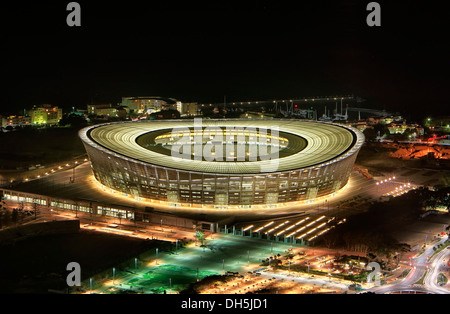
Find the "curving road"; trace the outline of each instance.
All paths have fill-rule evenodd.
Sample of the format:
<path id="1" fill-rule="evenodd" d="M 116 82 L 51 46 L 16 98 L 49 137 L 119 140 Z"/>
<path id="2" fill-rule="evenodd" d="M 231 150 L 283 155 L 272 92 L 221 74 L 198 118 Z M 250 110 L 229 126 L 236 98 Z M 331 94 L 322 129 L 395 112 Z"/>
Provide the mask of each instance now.
<path id="1" fill-rule="evenodd" d="M 408 276 L 403 279 L 390 284 L 376 287 L 366 290 L 368 291 L 380 294 L 392 293 L 406 291 L 433 294 L 450 294 L 450 290 L 437 285 L 437 276 L 446 266 L 442 264 L 450 257 L 450 250 L 446 248 L 434 256 L 428 262 L 428 257 L 433 255 L 434 251 L 432 248 L 444 242 L 448 238 L 446 237 L 438 242 L 426 246 L 425 252 L 417 256 L 412 259 L 412 268 Z M 425 276 L 422 285 L 417 283 Z"/>
<path id="2" fill-rule="evenodd" d="M 445 263 L 450 255 L 450 249 L 446 248 L 440 252 L 434 257 L 427 275 L 425 279 L 425 285 L 428 289 L 434 293 L 439 294 L 446 294 L 450 293 L 449 289 L 443 288 L 437 284 L 438 276 L 444 269 L 448 268 Z"/>

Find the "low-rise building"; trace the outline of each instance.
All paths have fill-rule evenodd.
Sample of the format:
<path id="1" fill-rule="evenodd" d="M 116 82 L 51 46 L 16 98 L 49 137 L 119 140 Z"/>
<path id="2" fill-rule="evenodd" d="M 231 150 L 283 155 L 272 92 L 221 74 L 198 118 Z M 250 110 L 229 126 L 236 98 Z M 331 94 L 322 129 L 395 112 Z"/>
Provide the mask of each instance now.
<path id="1" fill-rule="evenodd" d="M 177 109 L 177 105 L 178 101 L 172 98 L 167 98 L 156 96 L 152 96 L 144 97 L 138 96 L 136 97 L 122 97 L 122 101 L 121 105 L 130 109 L 133 113 L 140 114 L 149 114 L 163 110 Z"/>
<path id="2" fill-rule="evenodd" d="M 411 128 L 411 126 L 404 124 L 396 124 L 392 123 L 387 127 L 391 135 L 392 134 L 403 134 L 406 130 Z"/>
<path id="3" fill-rule="evenodd" d="M 180 113 L 182 115 L 197 115 L 199 112 L 199 107 L 197 102 L 193 102 L 187 103 L 177 102 L 177 109 Z"/>
<path id="4" fill-rule="evenodd" d="M 126 107 L 118 105 L 108 104 L 89 104 L 91 105 L 87 105 L 87 113 L 88 115 L 92 115 L 106 117 L 121 118 L 125 118 L 129 112 L 128 107 Z"/>
<path id="5" fill-rule="evenodd" d="M 7 121 L 6 117 L 5 117 L 1 115 L 0 116 L 0 128 L 5 128 L 7 125 Z"/>
<path id="6" fill-rule="evenodd" d="M 117 117 L 117 107 L 109 103 L 110 104 L 91 104 L 87 106 L 87 111 L 88 115 L 105 116 Z"/>
<path id="7" fill-rule="evenodd" d="M 369 117 L 367 120 L 368 123 L 373 125 L 374 124 L 380 124 L 387 125 L 393 123 L 400 123 L 404 121 L 403 117 L 401 116 L 390 116 L 384 117 L 376 116 L 374 117 Z"/>
<path id="8" fill-rule="evenodd" d="M 31 125 L 31 118 L 30 116 L 14 115 L 13 116 L 9 116 L 3 119 L 2 120 L 2 127 L 6 127 L 8 126 L 15 127 L 27 125 Z"/>
<path id="9" fill-rule="evenodd" d="M 62 117 L 62 108 L 58 108 L 58 106 L 53 106 L 48 104 L 44 104 L 39 106 L 35 106 L 29 111 L 29 115 L 31 119 L 31 124 L 36 125 L 44 125 L 42 124 L 51 125 L 56 125 Z"/>
<path id="10" fill-rule="evenodd" d="M 404 134 L 406 130 L 409 130 L 411 134 L 410 135 L 410 136 L 415 138 L 416 137 L 424 135 L 424 130 L 420 125 L 416 124 L 405 124 L 407 123 L 400 124 L 396 124 L 392 123 L 387 127 L 388 129 L 390 134 Z"/>

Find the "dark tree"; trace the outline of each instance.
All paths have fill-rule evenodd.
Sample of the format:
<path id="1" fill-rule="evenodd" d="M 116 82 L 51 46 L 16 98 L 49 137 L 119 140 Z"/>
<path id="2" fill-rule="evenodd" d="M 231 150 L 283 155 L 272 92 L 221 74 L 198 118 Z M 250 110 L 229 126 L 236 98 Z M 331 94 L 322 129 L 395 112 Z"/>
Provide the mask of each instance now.
<path id="1" fill-rule="evenodd" d="M 371 128 L 366 128 L 363 132 L 364 135 L 367 141 L 375 141 L 375 140 L 377 136 L 377 131 L 375 129 Z"/>
<path id="2" fill-rule="evenodd" d="M 59 125 L 61 126 L 65 126 L 69 125 L 73 128 L 81 128 L 87 125 L 87 122 L 84 116 L 77 115 L 77 114 L 72 113 L 67 115 L 66 115 L 59 121 Z"/>

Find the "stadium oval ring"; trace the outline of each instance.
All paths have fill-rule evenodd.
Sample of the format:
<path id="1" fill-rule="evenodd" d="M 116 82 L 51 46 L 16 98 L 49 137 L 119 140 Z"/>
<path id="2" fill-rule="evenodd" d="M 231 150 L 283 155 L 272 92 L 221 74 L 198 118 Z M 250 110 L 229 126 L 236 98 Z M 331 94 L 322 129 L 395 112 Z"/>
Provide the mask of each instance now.
<path id="1" fill-rule="evenodd" d="M 195 120 L 145 120 L 129 122 L 118 122 L 95 125 L 80 130 L 79 135 L 87 152 L 95 178 L 102 187 L 140 201 L 177 207 L 227 209 L 274 208 L 309 203 L 320 198 L 332 196 L 347 184 L 351 172 L 358 153 L 364 141 L 364 136 L 358 129 L 340 124 L 305 120 L 249 120 L 231 119 L 215 120 L 205 119 L 201 121 L 202 127 L 200 134 L 207 135 L 207 130 L 222 129 L 238 130 L 251 131 L 258 130 L 257 137 L 265 140 L 264 130 L 272 131 L 268 135 L 275 134 L 284 146 L 280 144 L 278 158 L 237 161 L 195 160 L 195 158 L 185 158 L 168 154 L 167 143 L 173 139 L 169 132 L 185 131 L 195 135 Z M 247 150 L 254 146 L 247 136 Z"/>

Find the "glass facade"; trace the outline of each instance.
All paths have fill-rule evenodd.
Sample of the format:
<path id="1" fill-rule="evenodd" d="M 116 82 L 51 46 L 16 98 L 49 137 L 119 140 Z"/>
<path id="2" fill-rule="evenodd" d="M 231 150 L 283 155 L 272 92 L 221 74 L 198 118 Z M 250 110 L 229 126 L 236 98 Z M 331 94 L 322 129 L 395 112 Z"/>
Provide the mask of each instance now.
<path id="1" fill-rule="evenodd" d="M 46 206 L 47 204 L 47 200 L 38 196 L 34 197 L 23 195 L 21 193 L 17 192 L 15 193 L 4 193 L 3 195 L 5 199 L 5 200 L 9 200 L 20 203 L 37 204 Z"/>
<path id="2" fill-rule="evenodd" d="M 62 199 L 39 195 L 35 195 L 24 192 L 5 190 L 0 189 L 0 195 L 3 195 L 4 199 L 17 203 L 42 205 L 54 209 L 69 210 L 75 212 L 80 212 L 98 215 L 128 219 L 135 219 L 135 209 L 130 209 L 113 207 L 108 205 L 89 202 L 80 202 L 72 200 Z"/>
<path id="3" fill-rule="evenodd" d="M 219 174 L 192 172 L 184 170 L 171 169 L 144 163 L 116 156 L 85 144 L 88 153 L 95 178 L 103 185 L 124 194 L 151 200 L 157 200 L 185 206 L 204 205 L 219 208 L 226 208 L 226 206 L 246 208 L 250 205 L 267 205 L 283 203 L 308 201 L 335 193 L 347 183 L 355 161 L 357 153 L 343 159 L 308 168 L 265 174 L 252 175 L 246 174 Z"/>
<path id="4" fill-rule="evenodd" d="M 178 121 L 168 120 L 155 122 L 132 122 L 110 123 L 89 127 L 80 131 L 80 136 L 88 154 L 94 176 L 101 185 L 127 196 L 133 197 L 138 200 L 163 203 L 170 206 L 201 207 L 222 209 L 231 208 L 250 208 L 255 205 L 272 208 L 298 202 L 308 202 L 335 193 L 347 183 L 360 148 L 364 141 L 364 136 L 358 130 L 341 125 L 311 121 L 273 120 L 262 121 L 224 120 L 209 120 L 203 122 L 204 128 L 195 129 L 195 121 Z M 268 137 L 276 137 L 281 153 L 277 160 L 278 169 L 261 172 L 261 165 L 268 165 L 268 161 L 251 161 L 247 159 L 241 162 L 226 162 L 195 160 L 168 156 L 164 151 L 163 145 L 170 147 L 173 134 L 186 133 L 187 138 L 203 137 L 203 146 L 215 141 L 212 136 L 218 134 L 224 139 L 235 136 L 230 142 L 246 145 L 246 153 L 253 146 L 257 146 L 256 137 L 266 146 Z M 270 129 L 278 130 L 270 135 L 265 131 Z M 242 139 L 236 138 L 243 127 Z M 236 126 L 227 131 L 224 127 Z M 170 128 L 177 131 L 171 133 Z"/>

